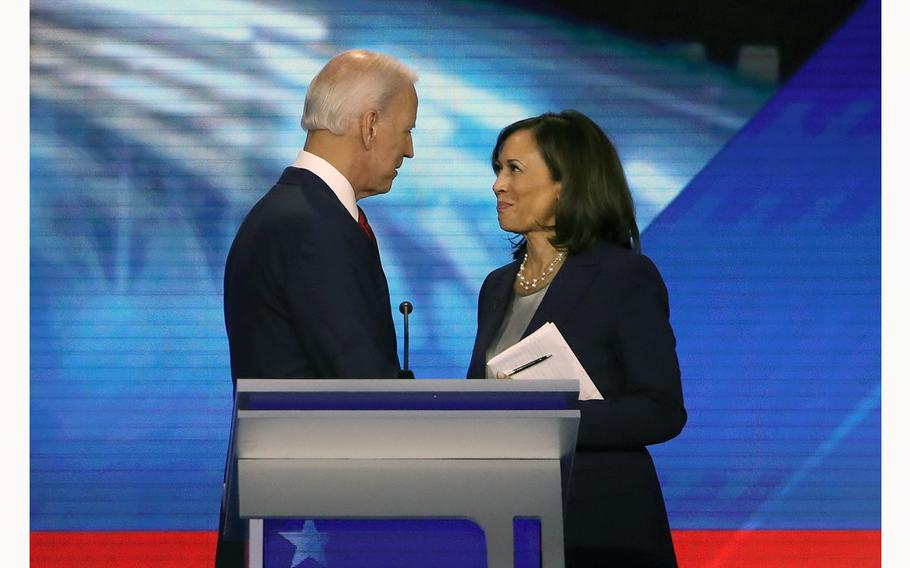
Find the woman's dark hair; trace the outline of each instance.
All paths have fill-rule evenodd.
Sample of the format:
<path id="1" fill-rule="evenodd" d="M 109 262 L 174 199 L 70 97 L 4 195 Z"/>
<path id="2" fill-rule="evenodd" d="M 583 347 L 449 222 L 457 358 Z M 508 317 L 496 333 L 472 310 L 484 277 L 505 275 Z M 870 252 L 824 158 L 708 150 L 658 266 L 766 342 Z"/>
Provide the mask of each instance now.
<path id="1" fill-rule="evenodd" d="M 553 180 L 561 183 L 561 190 L 555 213 L 555 234 L 551 241 L 554 247 L 568 251 L 570 255 L 578 253 L 601 239 L 640 252 L 639 234 L 632 197 L 616 149 L 600 127 L 584 114 L 573 110 L 566 110 L 560 113 L 547 113 L 513 123 L 500 132 L 492 154 L 492 161 L 495 170 L 503 144 L 513 133 L 526 129 L 533 134 Z M 524 237 L 514 242 L 513 255 L 516 259 L 521 257 L 527 249 Z"/>

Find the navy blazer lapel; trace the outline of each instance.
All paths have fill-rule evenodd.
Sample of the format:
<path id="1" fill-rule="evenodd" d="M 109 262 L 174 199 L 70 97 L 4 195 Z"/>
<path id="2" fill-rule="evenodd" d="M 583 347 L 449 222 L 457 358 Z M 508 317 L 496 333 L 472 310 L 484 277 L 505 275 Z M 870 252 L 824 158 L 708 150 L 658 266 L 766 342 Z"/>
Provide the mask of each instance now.
<path id="1" fill-rule="evenodd" d="M 512 288 L 518 269 L 518 263 L 514 262 L 503 267 L 500 273 L 491 281 L 483 305 L 479 307 L 483 313 L 480 318 L 477 338 L 475 344 L 485 349 L 489 346 L 494 336 L 501 326 L 506 310 L 512 294 Z"/>
<path id="2" fill-rule="evenodd" d="M 593 281 L 598 269 L 597 255 L 590 249 L 578 255 L 568 257 L 562 267 L 556 275 L 528 326 L 523 333 L 522 338 L 526 337 L 548 322 L 556 323 L 559 328 L 563 315 L 572 314 L 574 305 L 581 299 Z"/>

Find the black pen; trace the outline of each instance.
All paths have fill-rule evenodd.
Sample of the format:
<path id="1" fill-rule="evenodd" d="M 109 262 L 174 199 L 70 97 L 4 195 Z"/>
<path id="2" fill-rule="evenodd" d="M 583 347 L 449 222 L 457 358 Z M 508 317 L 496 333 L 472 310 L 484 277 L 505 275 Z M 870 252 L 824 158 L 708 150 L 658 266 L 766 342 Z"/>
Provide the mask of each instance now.
<path id="1" fill-rule="evenodd" d="M 505 374 L 504 377 L 509 377 L 519 372 L 527 369 L 544 361 L 552 356 L 552 354 L 546 354 L 536 359 L 522 365 Z"/>

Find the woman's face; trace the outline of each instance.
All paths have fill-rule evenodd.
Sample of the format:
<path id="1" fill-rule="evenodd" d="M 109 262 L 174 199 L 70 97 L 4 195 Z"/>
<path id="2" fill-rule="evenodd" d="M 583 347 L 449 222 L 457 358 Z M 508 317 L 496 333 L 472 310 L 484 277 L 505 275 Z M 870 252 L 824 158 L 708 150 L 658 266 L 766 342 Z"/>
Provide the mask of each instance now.
<path id="1" fill-rule="evenodd" d="M 544 227 L 552 227 L 555 222 L 555 209 L 561 188 L 561 184 L 552 180 L 549 170 L 540 152 L 533 134 L 530 130 L 519 130 L 510 135 L 503 144 L 494 167 L 497 176 L 492 188 L 497 198 L 498 221 L 503 230 L 525 235 L 530 232 L 544 230 Z"/>

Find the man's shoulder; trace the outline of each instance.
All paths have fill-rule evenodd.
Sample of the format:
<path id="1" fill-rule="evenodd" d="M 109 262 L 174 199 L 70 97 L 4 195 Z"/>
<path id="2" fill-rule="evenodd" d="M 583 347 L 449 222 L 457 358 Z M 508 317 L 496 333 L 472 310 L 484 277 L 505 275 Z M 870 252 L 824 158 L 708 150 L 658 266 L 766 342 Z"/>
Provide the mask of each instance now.
<path id="1" fill-rule="evenodd" d="M 303 203 L 311 203 L 315 205 L 324 205 L 331 202 L 334 195 L 328 185 L 319 177 L 309 170 L 292 167 L 287 167 L 280 177 L 265 196 L 278 201 L 297 201 Z"/>
<path id="2" fill-rule="evenodd" d="M 288 165 L 282 173 L 274 187 L 288 187 L 323 188 L 326 190 L 331 191 L 329 187 L 323 179 L 313 172 L 309 170 Z"/>
<path id="3" fill-rule="evenodd" d="M 238 228 L 234 243 L 245 243 L 253 247 L 264 246 L 264 241 L 278 241 L 282 242 L 299 241 L 310 238 L 329 238 L 348 222 L 350 217 L 324 182 L 311 172 L 297 168 L 287 168 L 277 182 L 251 207 Z"/>
<path id="4" fill-rule="evenodd" d="M 307 170 L 292 167 L 288 167 L 277 181 L 256 204 L 251 211 L 251 215 L 262 215 L 272 217 L 283 217 L 313 214 L 322 214 L 328 210 L 336 209 L 337 205 L 333 201 L 337 200 L 329 187 L 318 176 Z"/>

